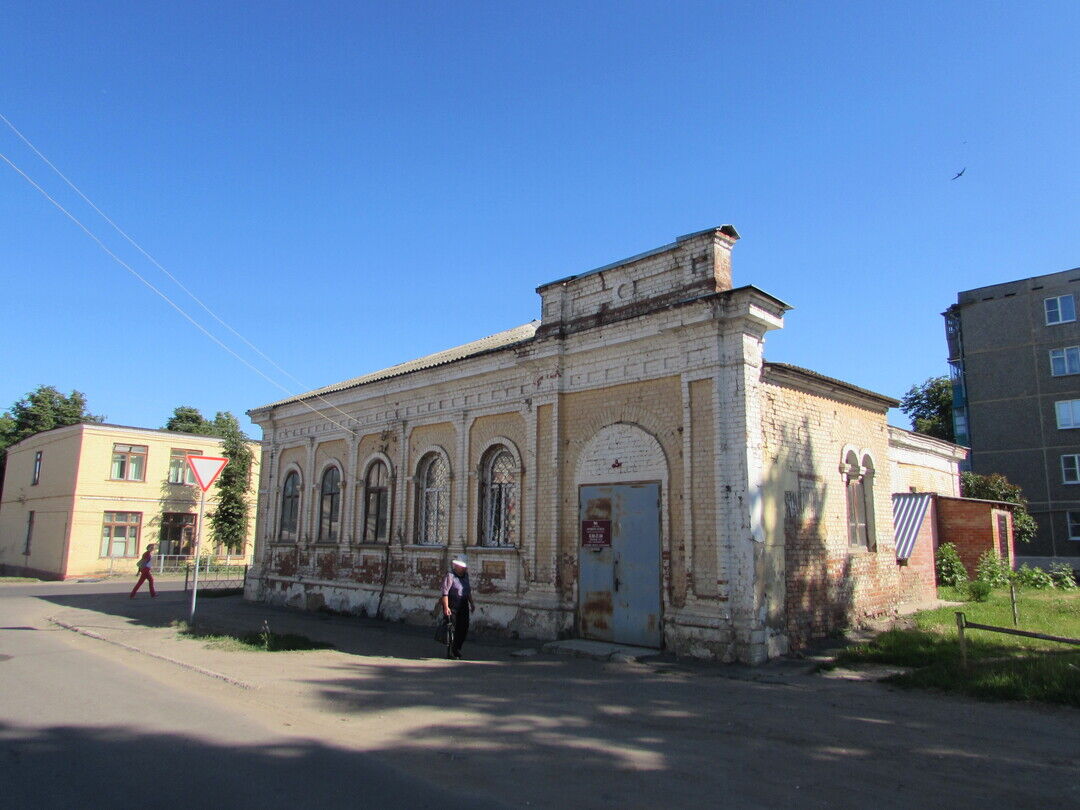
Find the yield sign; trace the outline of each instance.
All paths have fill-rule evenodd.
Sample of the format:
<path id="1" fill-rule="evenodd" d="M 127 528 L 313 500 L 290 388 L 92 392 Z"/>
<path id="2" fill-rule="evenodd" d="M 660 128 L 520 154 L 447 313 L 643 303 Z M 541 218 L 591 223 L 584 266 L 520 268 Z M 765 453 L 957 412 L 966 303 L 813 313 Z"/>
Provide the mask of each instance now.
<path id="1" fill-rule="evenodd" d="M 227 458 L 220 457 L 194 456 L 188 455 L 187 460 L 202 491 L 206 492 L 212 485 L 228 462 Z"/>

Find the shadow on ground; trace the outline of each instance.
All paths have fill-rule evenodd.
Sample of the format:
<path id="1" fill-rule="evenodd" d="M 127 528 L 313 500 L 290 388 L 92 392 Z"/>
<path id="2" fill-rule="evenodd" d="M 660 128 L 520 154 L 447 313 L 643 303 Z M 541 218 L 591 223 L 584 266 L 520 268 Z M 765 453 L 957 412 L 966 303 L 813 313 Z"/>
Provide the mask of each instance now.
<path id="1" fill-rule="evenodd" d="M 183 735 L 139 732 L 120 727 L 85 727 L 63 726 L 28 728 L 0 723 L 0 759 L 4 764 L 4 805 L 49 810 L 64 808 L 142 806 L 168 808 L 219 806 L 230 808 L 344 808 L 388 806 L 442 810 L 451 806 L 490 807 L 474 797 L 463 798 L 426 781 L 409 777 L 367 756 L 317 743 L 303 741 L 264 745 L 224 745 Z"/>

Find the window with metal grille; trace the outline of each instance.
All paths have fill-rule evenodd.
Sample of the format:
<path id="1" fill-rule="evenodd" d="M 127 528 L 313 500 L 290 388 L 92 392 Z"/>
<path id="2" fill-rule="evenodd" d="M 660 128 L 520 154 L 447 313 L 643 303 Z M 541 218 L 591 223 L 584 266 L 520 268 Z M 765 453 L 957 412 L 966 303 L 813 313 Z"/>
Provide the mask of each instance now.
<path id="1" fill-rule="evenodd" d="M 289 473 L 286 477 L 282 492 L 281 514 L 279 524 L 279 539 L 286 541 L 296 541 L 298 537 L 298 529 L 300 509 L 300 476 L 294 471 Z"/>
<path id="2" fill-rule="evenodd" d="M 340 492 L 340 472 L 337 467 L 331 466 L 324 472 L 321 485 L 320 516 L 318 538 L 319 542 L 336 542 L 339 538 Z"/>
<path id="3" fill-rule="evenodd" d="M 498 444 L 486 453 L 481 465 L 479 501 L 480 507 L 480 545 L 491 547 L 512 546 L 516 544 L 518 484 L 518 470 L 514 457 L 506 447 Z"/>
<path id="4" fill-rule="evenodd" d="M 42 463 L 43 451 L 35 451 L 31 484 L 31 485 L 35 485 L 39 484 Z"/>
<path id="5" fill-rule="evenodd" d="M 449 532 L 449 466 L 441 454 L 433 452 L 424 456 L 418 468 L 417 483 L 417 530 L 416 543 L 423 545 L 444 545 L 448 542 Z"/>
<path id="6" fill-rule="evenodd" d="M 388 538 L 390 505 L 389 498 L 389 472 L 386 464 L 381 461 L 376 461 L 369 467 L 365 481 L 365 508 L 362 541 L 366 543 L 386 542 Z"/>

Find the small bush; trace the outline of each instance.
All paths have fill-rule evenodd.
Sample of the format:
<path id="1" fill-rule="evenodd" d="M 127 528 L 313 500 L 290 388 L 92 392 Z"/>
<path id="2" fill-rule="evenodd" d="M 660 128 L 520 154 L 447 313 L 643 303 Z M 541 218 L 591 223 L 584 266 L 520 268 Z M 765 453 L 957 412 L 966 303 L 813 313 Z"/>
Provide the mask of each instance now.
<path id="1" fill-rule="evenodd" d="M 945 543 L 940 545 L 935 555 L 935 565 L 938 584 L 943 586 L 958 587 L 968 580 L 967 572 L 962 563 L 955 545 L 951 543 Z"/>
<path id="2" fill-rule="evenodd" d="M 978 579 L 967 583 L 966 588 L 967 595 L 970 601 L 981 602 L 986 602 L 991 594 L 993 586 L 987 581 L 982 579 Z"/>
<path id="3" fill-rule="evenodd" d="M 1078 588 L 1074 571 L 1070 565 L 1066 563 L 1060 562 L 1051 565 L 1049 573 L 1055 587 L 1064 590 L 1070 590 Z"/>
<path id="4" fill-rule="evenodd" d="M 976 569 L 976 580 L 988 584 L 991 588 L 1004 587 L 1009 584 L 1012 572 L 1007 561 L 1001 558 L 995 550 L 989 549 L 982 553 L 978 561 Z"/>
<path id="5" fill-rule="evenodd" d="M 1050 574 L 1040 568 L 1031 568 L 1026 564 L 1022 564 L 1015 573 L 1015 580 L 1018 585 L 1035 589 L 1041 589 L 1052 588 L 1055 584 Z"/>

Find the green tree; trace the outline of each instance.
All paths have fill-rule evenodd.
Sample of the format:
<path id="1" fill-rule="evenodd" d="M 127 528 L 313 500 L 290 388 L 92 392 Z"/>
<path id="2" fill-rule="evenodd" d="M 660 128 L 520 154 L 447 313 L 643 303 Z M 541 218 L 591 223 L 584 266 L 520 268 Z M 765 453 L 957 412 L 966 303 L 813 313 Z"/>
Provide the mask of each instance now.
<path id="1" fill-rule="evenodd" d="M 86 396 L 75 389 L 66 396 L 53 386 L 39 385 L 36 389 L 14 403 L 8 411 L 0 415 L 0 482 L 2 482 L 6 458 L 7 448 L 35 434 L 57 428 L 80 423 L 98 423 L 103 421 L 104 417 L 88 413 L 86 409 Z"/>
<path id="2" fill-rule="evenodd" d="M 929 378 L 920 385 L 913 385 L 902 398 L 900 407 L 904 414 L 911 419 L 913 431 L 941 439 L 954 442 L 954 429 L 952 417 L 952 386 L 947 376 Z"/>
<path id="3" fill-rule="evenodd" d="M 222 453 L 229 461 L 217 480 L 218 506 L 209 516 L 212 537 L 214 541 L 235 553 L 242 552 L 247 541 L 250 507 L 248 493 L 254 459 L 254 453 L 249 444 L 249 439 L 242 430 L 236 417 L 228 412 L 218 412 L 212 424 L 212 434 L 222 439 Z"/>
<path id="4" fill-rule="evenodd" d="M 1037 529 L 1037 523 L 1028 511 L 1028 500 L 1024 497 L 1020 487 L 1009 482 L 1005 476 L 997 473 L 982 475 L 971 472 L 962 472 L 960 477 L 961 493 L 963 497 L 1012 503 L 1018 506 L 1013 512 L 1015 537 L 1020 542 L 1030 542 L 1035 536 Z"/>
<path id="5" fill-rule="evenodd" d="M 178 432 L 202 435 L 217 435 L 212 432 L 214 428 L 213 423 L 206 420 L 198 409 L 190 406 L 177 406 L 165 425 L 163 429 Z"/>

